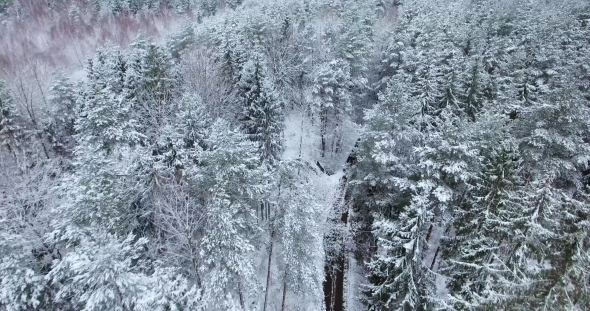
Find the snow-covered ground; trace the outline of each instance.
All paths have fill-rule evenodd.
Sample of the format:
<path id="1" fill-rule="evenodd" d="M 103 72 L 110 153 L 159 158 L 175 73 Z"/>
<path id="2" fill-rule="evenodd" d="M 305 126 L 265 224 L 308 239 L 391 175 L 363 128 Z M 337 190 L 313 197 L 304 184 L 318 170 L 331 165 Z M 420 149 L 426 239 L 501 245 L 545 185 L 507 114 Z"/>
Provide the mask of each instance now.
<path id="1" fill-rule="evenodd" d="M 344 133 L 342 151 L 338 154 L 331 154 L 329 159 L 321 158 L 319 127 L 303 112 L 299 110 L 293 110 L 285 115 L 284 134 L 284 151 L 282 156 L 283 160 L 300 158 L 307 162 L 315 167 L 317 162 L 334 171 L 330 175 L 320 173 L 315 179 L 315 190 L 318 196 L 322 200 L 321 204 L 325 206 L 323 218 L 324 228 L 331 224 L 328 221 L 334 211 L 334 204 L 346 204 L 343 199 L 342 179 L 345 175 L 346 160 L 353 148 L 359 135 L 358 127 L 351 122 L 346 124 Z M 350 265 L 347 271 L 345 289 L 347 309 L 351 311 L 362 310 L 363 307 L 358 300 L 361 290 L 360 285 L 364 278 L 364 272 L 361 264 L 357 263 L 351 254 L 348 260 Z M 321 261 L 317 263 L 323 269 L 325 262 Z"/>

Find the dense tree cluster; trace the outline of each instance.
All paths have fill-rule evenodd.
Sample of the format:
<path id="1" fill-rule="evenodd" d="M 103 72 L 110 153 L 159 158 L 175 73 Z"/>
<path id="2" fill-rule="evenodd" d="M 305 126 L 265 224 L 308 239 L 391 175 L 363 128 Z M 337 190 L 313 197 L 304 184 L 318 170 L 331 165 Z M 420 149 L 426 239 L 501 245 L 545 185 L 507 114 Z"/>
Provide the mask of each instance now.
<path id="1" fill-rule="evenodd" d="M 366 303 L 371 310 L 427 310 L 437 307 L 456 310 L 523 309 L 548 310 L 583 310 L 588 308 L 588 193 L 584 173 L 588 166 L 589 145 L 588 141 L 590 108 L 587 95 L 588 29 L 588 5 L 531 2 L 471 1 L 445 6 L 438 3 L 422 4 L 408 1 L 384 55 L 383 88 L 377 104 L 366 115 L 367 126 L 358 155 L 359 161 L 354 171 L 359 227 L 371 228 L 370 236 L 360 230 L 358 241 L 369 241 L 374 255 L 361 254 L 368 262 L 370 284 L 366 289 Z M 443 295 L 440 288 L 443 281 L 446 288 Z"/>
<path id="2" fill-rule="evenodd" d="M 103 0 L 79 2 L 101 12 L 114 15 L 171 9 L 183 11 L 194 20 L 161 40 L 139 35 L 129 47 L 103 46 L 82 67 L 83 76 L 63 69 L 48 77 L 52 84 L 44 89 L 35 71 L 36 84 L 29 88 L 23 81 L 0 81 L 0 310 L 339 310 L 585 310 L 590 308 L 590 195 L 588 188 L 590 169 L 590 7 L 585 1 L 431 0 L 291 0 L 287 1 L 191 0 L 158 1 Z M 47 1 L 52 8 L 73 4 L 65 1 Z"/>

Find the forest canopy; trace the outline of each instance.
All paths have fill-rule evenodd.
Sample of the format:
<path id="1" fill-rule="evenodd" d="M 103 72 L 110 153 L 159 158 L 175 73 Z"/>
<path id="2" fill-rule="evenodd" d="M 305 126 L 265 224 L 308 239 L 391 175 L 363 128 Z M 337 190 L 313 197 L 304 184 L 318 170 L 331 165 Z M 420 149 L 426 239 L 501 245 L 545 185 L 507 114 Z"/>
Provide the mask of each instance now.
<path id="1" fill-rule="evenodd" d="M 243 0 L 0 0 L 0 311 L 102 310 L 278 310 L 375 311 L 482 310 L 589 310 L 590 304 L 590 4 L 585 0 L 550 1 L 544 0 Z"/>

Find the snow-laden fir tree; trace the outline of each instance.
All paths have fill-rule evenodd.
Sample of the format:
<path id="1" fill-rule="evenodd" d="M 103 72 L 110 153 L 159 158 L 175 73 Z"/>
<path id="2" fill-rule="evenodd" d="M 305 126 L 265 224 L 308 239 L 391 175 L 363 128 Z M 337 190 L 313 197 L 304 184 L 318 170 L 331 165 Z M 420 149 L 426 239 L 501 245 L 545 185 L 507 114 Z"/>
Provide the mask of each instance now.
<path id="1" fill-rule="evenodd" d="M 51 93 L 50 102 L 51 107 L 50 118 L 46 123 L 45 133 L 54 151 L 59 154 L 65 156 L 72 156 L 75 141 L 74 137 L 75 133 L 75 123 L 77 111 L 77 90 L 73 84 L 65 77 L 63 73 L 57 73 L 54 77 L 54 82 L 50 89 Z"/>
<path id="2" fill-rule="evenodd" d="M 130 235 L 121 242 L 107 233 L 96 230 L 88 232 L 81 230 L 77 232 L 69 232 L 68 242 L 77 246 L 62 259 L 56 265 L 48 276 L 59 289 L 54 300 L 58 302 L 69 302 L 74 309 L 93 310 L 127 310 L 134 309 L 136 305 L 141 299 L 143 294 L 149 290 L 149 279 L 141 270 L 147 268 L 141 254 L 144 249 L 145 240 L 134 241 L 134 237 Z"/>
<path id="3" fill-rule="evenodd" d="M 37 162 L 35 167 L 17 167 L 18 163 L 12 156 L 4 157 L 5 150 L 1 152 L 3 159 L 0 164 L 0 241 L 0 305 L 3 310 L 50 310 L 67 309 L 68 305 L 56 303 L 54 298 L 57 288 L 51 285 L 47 275 L 54 266 L 53 261 L 62 257 L 62 252 L 50 241 L 46 241 L 46 235 L 53 230 L 52 222 L 56 215 L 53 210 L 59 205 L 60 200 L 55 194 L 55 188 L 61 181 L 61 177 L 64 171 L 53 161 Z"/>
<path id="4" fill-rule="evenodd" d="M 503 149 L 499 150 L 489 150 L 490 156 L 486 156 L 484 169 L 480 175 L 473 179 L 469 190 L 455 210 L 453 227 L 456 231 L 454 236 L 444 241 L 443 254 L 446 264 L 441 272 L 448 277 L 448 286 L 451 296 L 450 303 L 455 310 L 477 310 L 495 306 L 512 306 L 525 289 L 531 285 L 526 270 L 526 261 L 522 254 L 514 254 L 512 248 L 519 235 L 523 223 L 522 212 L 527 204 L 523 199 L 524 192 L 519 177 L 519 165 L 517 153 Z"/>
<path id="5" fill-rule="evenodd" d="M 354 8 L 348 8 L 342 26 L 342 33 L 336 38 L 336 57 L 347 61 L 350 67 L 350 75 L 354 78 L 355 88 L 362 90 L 366 85 L 366 75 L 368 72 L 368 65 L 374 45 L 373 44 L 373 27 L 372 22 L 374 19 L 372 10 L 365 4 L 359 4 L 358 6 L 353 4 Z"/>
<path id="6" fill-rule="evenodd" d="M 320 132 L 320 148 L 322 157 L 326 157 L 332 153 L 337 153 L 341 151 L 343 136 L 343 128 L 346 117 L 352 110 L 351 96 L 351 90 L 353 86 L 353 80 L 350 74 L 350 68 L 347 62 L 338 58 L 322 65 L 314 74 L 313 97 L 312 110 L 317 116 L 319 120 Z"/>
<path id="7" fill-rule="evenodd" d="M 148 138 L 152 143 L 157 135 L 157 130 L 165 124 L 165 118 L 174 112 L 173 100 L 177 95 L 180 82 L 177 65 L 173 60 L 171 55 L 165 48 L 158 46 L 141 36 L 132 43 L 133 49 L 129 56 L 127 68 L 125 72 L 125 99 L 133 104 L 134 112 L 134 117 L 139 120 L 142 120 L 141 130 Z"/>
<path id="8" fill-rule="evenodd" d="M 70 181 L 79 191 L 70 194 L 73 198 L 72 206 L 64 209 L 71 213 L 65 220 L 88 225 L 98 225 L 111 229 L 128 226 L 129 205 L 133 198 L 128 187 L 124 186 L 129 181 L 131 165 L 134 157 L 133 150 L 144 137 L 138 130 L 139 122 L 133 119 L 131 101 L 127 100 L 123 93 L 125 79 L 124 74 L 125 64 L 122 53 L 116 50 L 108 50 L 100 53 L 98 60 L 91 62 L 89 69 L 89 80 L 81 99 L 82 103 L 75 124 L 76 135 L 75 162 L 75 173 Z"/>
<path id="9" fill-rule="evenodd" d="M 0 148 L 4 149 L 16 156 L 16 155 L 21 144 L 20 140 L 22 135 L 21 125 L 19 123 L 20 114 L 11 95 L 10 95 L 8 86 L 5 81 L 0 80 Z"/>
<path id="10" fill-rule="evenodd" d="M 519 65 L 524 61 L 526 66 L 521 67 L 521 76 L 527 77 L 529 82 L 519 89 L 515 135 L 523 158 L 529 204 L 524 211 L 525 222 L 523 232 L 523 242 L 518 244 L 534 264 L 529 264 L 537 284 L 528 296 L 535 298 L 531 304 L 538 308 L 554 307 L 560 305 L 575 309 L 584 306 L 584 299 L 572 298 L 571 289 L 577 286 L 577 279 L 568 277 L 570 271 L 578 270 L 585 263 L 572 259 L 578 255 L 579 232 L 585 227 L 587 198 L 583 191 L 581 171 L 587 169 L 589 146 L 585 138 L 590 130 L 584 116 L 589 113 L 587 101 L 578 90 L 580 71 L 585 56 L 579 53 L 579 23 L 570 17 L 566 6 L 563 11 L 541 11 L 537 18 L 542 22 L 530 31 L 535 34 L 535 40 L 528 39 L 521 54 L 516 54 L 515 64 Z"/>
<path id="11" fill-rule="evenodd" d="M 263 63 L 260 55 L 255 55 L 253 59 L 244 64 L 239 85 L 240 91 L 243 95 L 244 112 L 242 118 L 246 131 L 254 141 L 258 142 L 260 151 L 261 158 L 267 163 L 272 164 L 278 160 L 281 149 L 281 138 L 283 114 L 282 110 L 283 106 L 271 80 Z"/>
<path id="12" fill-rule="evenodd" d="M 170 54 L 175 61 L 180 61 L 182 53 L 186 51 L 188 47 L 195 43 L 195 32 L 193 26 L 189 24 L 185 24 L 181 30 L 168 36 L 166 42 L 166 49 Z"/>
<path id="13" fill-rule="evenodd" d="M 265 195 L 264 171 L 256 154 L 256 146 L 236 129 L 232 129 L 226 121 L 218 120 L 210 127 L 208 136 L 204 141 L 206 148 L 201 160 L 205 167 L 187 169 L 186 174 L 199 186 L 206 191 L 206 196 L 201 198 L 206 219 L 205 231 L 201 242 L 204 259 L 203 300 L 209 308 L 216 307 L 229 310 L 238 306 L 243 309 L 251 304 L 250 300 L 258 295 L 259 285 L 254 275 L 254 269 L 251 254 L 256 248 L 256 237 L 259 231 L 256 221 L 256 210 L 260 204 L 260 198 Z"/>
<path id="14" fill-rule="evenodd" d="M 33 310 L 41 308 L 50 308 L 53 304 L 51 294 L 51 290 L 42 271 L 43 266 L 43 262 L 36 259 L 33 255 L 35 247 L 30 237 L 24 236 L 18 232 L 8 223 L 9 219 L 4 217 L 8 215 L 0 215 L 3 219 L 0 222 L 0 250 L 3 254 L 0 258 L 0 286 L 2 286 L 2 290 L 0 290 L 0 306 L 4 306 L 7 311 L 16 311 Z"/>
<path id="15" fill-rule="evenodd" d="M 322 300 L 321 289 L 323 278 L 323 272 L 318 264 L 323 258 L 323 252 L 321 228 L 322 224 L 322 208 L 314 194 L 312 186 L 314 175 L 302 161 L 282 161 L 278 167 L 278 179 L 279 187 L 274 209 L 275 209 L 273 217 L 275 234 L 280 242 L 279 249 L 279 258 L 282 263 L 282 268 L 279 275 L 283 283 L 283 304 L 287 292 L 309 303 L 308 308 L 320 305 Z"/>
<path id="16" fill-rule="evenodd" d="M 363 181 L 370 190 L 372 196 L 378 195 L 375 190 L 385 191 L 382 196 L 375 197 L 377 205 L 372 210 L 372 233 L 375 237 L 376 252 L 367 265 L 369 272 L 365 302 L 370 310 L 380 310 L 384 308 L 394 310 L 421 310 L 431 304 L 433 284 L 433 277 L 424 259 L 428 249 L 427 232 L 434 218 L 436 201 L 430 199 L 436 185 L 427 180 L 420 180 L 420 169 L 415 162 L 418 159 L 411 148 L 423 140 L 423 134 L 413 128 L 413 123 L 421 119 L 415 117 L 414 109 L 419 109 L 418 101 L 413 101 L 404 94 L 403 86 L 404 80 L 400 79 L 391 85 L 380 104 L 366 117 L 372 129 L 367 133 L 365 143 L 370 144 L 375 152 L 370 160 L 380 169 L 366 176 Z"/>

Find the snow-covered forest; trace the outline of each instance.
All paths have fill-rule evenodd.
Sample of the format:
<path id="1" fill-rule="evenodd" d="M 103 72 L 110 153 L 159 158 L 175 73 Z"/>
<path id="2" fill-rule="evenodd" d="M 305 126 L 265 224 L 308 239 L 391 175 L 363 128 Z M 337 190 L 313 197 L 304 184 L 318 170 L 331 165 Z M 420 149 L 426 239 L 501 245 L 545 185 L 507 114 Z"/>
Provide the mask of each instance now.
<path id="1" fill-rule="evenodd" d="M 590 1 L 581 0 L 0 0 L 0 311 L 209 311 L 242 310 L 271 311 L 590 310 Z"/>

